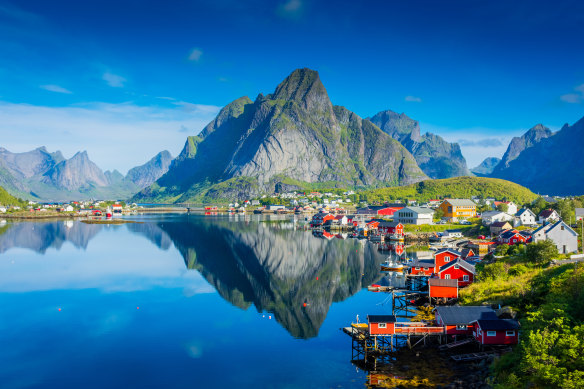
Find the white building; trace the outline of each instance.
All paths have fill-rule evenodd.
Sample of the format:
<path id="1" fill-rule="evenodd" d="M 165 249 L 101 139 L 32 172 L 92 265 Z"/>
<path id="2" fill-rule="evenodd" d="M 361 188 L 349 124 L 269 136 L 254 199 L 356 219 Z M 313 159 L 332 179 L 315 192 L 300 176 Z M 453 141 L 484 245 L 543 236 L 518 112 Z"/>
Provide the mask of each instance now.
<path id="1" fill-rule="evenodd" d="M 538 222 L 541 223 L 552 223 L 561 220 L 561 218 L 557 211 L 552 209 L 547 209 L 542 211 L 541 211 L 539 215 L 538 216 Z"/>
<path id="2" fill-rule="evenodd" d="M 395 212 L 393 216 L 394 221 L 404 224 L 413 224 L 417 225 L 428 224 L 432 224 L 434 214 L 434 210 L 427 208 L 417 207 L 413 206 L 409 206 L 401 209 Z"/>
<path id="3" fill-rule="evenodd" d="M 496 222 L 514 221 L 514 216 L 512 216 L 507 213 L 500 211 L 486 211 L 481 214 L 481 220 L 483 225 L 488 226 Z"/>
<path id="4" fill-rule="evenodd" d="M 537 224 L 537 218 L 535 214 L 529 209 L 528 208 L 524 208 L 520 210 L 519 210 L 515 216 L 515 221 L 514 225 L 515 227 L 520 226 L 533 226 Z"/>
<path id="5" fill-rule="evenodd" d="M 548 224 L 541 227 L 534 231 L 532 235 L 532 240 L 535 242 L 546 240 L 551 240 L 556 246 L 560 254 L 572 253 L 578 251 L 578 234 L 564 222 L 561 220 L 553 224 Z"/>

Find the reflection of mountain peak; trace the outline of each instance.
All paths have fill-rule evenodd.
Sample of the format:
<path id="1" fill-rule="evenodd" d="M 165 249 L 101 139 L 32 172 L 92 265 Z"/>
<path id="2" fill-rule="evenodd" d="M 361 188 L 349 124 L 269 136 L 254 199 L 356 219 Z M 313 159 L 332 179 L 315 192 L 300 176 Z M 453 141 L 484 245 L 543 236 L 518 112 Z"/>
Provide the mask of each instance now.
<path id="1" fill-rule="evenodd" d="M 86 249 L 89 241 L 95 237 L 101 229 L 102 225 L 88 225 L 78 222 L 74 222 L 70 220 L 63 221 L 37 222 L 27 222 L 11 223 L 8 228 L 0 237 L 0 253 L 3 253 L 12 248 L 18 247 L 30 249 L 40 253 L 45 253 L 48 248 L 53 247 L 59 250 L 65 241 L 70 241 L 76 248 Z"/>
<path id="2" fill-rule="evenodd" d="M 198 270 L 217 290 L 222 296 L 233 304 L 246 310 L 252 302 L 258 311 L 272 311 L 276 319 L 295 337 L 308 338 L 316 336 L 332 303 L 346 299 L 379 276 L 374 247 L 369 245 L 363 246 L 351 241 L 347 242 L 338 240 L 328 241 L 315 238 L 308 232 L 302 232 L 286 229 L 277 229 L 262 223 L 236 224 L 220 220 L 213 221 L 191 218 L 184 222 L 176 223 L 164 223 L 161 227 L 170 237 L 183 256 L 187 267 Z M 363 279 L 362 273 L 369 274 Z"/>

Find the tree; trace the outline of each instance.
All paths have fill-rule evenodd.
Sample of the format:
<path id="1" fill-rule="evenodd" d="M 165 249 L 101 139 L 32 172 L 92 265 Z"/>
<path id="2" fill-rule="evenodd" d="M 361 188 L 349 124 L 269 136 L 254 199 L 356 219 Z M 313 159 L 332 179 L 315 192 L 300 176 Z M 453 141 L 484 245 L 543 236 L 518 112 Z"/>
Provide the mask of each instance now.
<path id="1" fill-rule="evenodd" d="M 547 202 L 542 198 L 544 197 L 538 197 L 534 202 L 532 207 L 532 211 L 537 215 L 543 210 L 547 207 Z"/>
<path id="2" fill-rule="evenodd" d="M 497 211 L 498 210 L 502 212 L 505 212 L 505 214 L 508 210 L 508 205 L 504 203 L 500 203 L 497 207 Z"/>
<path id="3" fill-rule="evenodd" d="M 442 209 L 441 208 L 437 208 L 434 213 L 434 220 L 441 220 L 441 219 L 444 215 L 444 213 Z"/>
<path id="4" fill-rule="evenodd" d="M 540 263 L 549 262 L 558 255 L 558 251 L 556 245 L 550 240 L 546 240 L 533 243 L 526 245 L 525 255 L 528 260 L 532 262 Z"/>

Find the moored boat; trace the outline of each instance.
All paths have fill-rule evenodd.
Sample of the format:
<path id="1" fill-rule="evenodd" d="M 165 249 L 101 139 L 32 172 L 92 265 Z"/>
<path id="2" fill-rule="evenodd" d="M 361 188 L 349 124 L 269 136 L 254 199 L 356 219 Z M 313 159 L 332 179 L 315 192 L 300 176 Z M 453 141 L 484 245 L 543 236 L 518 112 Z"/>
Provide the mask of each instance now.
<path id="1" fill-rule="evenodd" d="M 399 272 L 403 271 L 404 267 L 404 265 L 396 261 L 388 260 L 381 264 L 381 271 L 398 272 Z"/>

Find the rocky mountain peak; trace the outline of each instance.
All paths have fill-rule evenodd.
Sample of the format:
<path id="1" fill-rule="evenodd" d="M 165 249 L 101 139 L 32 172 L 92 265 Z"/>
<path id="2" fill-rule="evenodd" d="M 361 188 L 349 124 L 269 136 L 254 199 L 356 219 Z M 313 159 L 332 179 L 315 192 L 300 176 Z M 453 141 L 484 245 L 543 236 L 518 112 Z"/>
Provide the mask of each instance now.
<path id="1" fill-rule="evenodd" d="M 294 70 L 284 81 L 278 85 L 275 91 L 270 97 L 276 99 L 290 101 L 295 101 L 301 104 L 306 109 L 310 109 L 315 108 L 320 110 L 333 109 L 327 92 L 320 79 L 318 72 L 307 68 Z"/>
<path id="2" fill-rule="evenodd" d="M 534 146 L 542 140 L 551 137 L 553 134 L 550 129 L 541 124 L 537 124 L 531 128 L 520 137 L 514 137 L 511 141 L 500 163 L 493 171 L 495 173 L 509 166 L 510 162 L 517 158 L 523 151 Z"/>
<path id="3" fill-rule="evenodd" d="M 420 129 L 418 121 L 410 118 L 404 113 L 399 114 L 391 110 L 386 110 L 380 112 L 368 119 L 380 127 L 380 129 L 402 143 L 409 139 L 413 141 L 418 142 L 420 138 Z"/>

